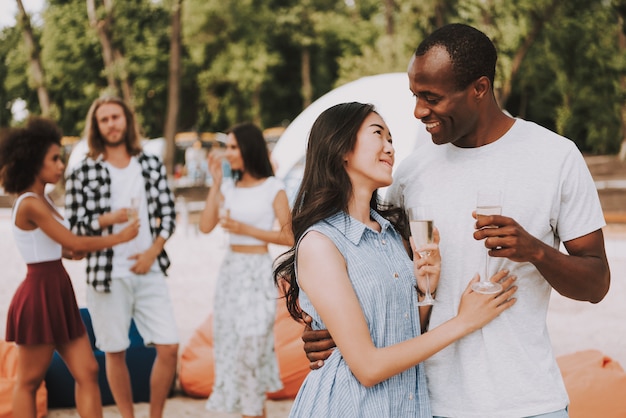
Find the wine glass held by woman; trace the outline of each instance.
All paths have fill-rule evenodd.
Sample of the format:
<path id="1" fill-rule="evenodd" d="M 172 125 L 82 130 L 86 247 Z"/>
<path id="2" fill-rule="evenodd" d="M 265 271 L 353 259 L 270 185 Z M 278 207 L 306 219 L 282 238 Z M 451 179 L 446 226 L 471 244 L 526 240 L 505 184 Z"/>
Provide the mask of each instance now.
<path id="1" fill-rule="evenodd" d="M 36 417 L 36 391 L 42 382 L 55 350 L 59 352 L 76 382 L 75 391 L 76 406 L 80 417 L 102 417 L 101 397 L 98 382 L 98 367 L 76 301 L 71 281 L 61 261 L 63 255 L 72 258 L 80 258 L 86 253 L 110 247 L 133 239 L 139 232 L 139 221 L 131 222 L 117 234 L 95 237 L 76 236 L 68 230 L 69 224 L 57 210 L 53 202 L 45 193 L 46 184 L 56 184 L 63 176 L 64 164 L 61 157 L 60 131 L 52 121 L 40 118 L 30 118 L 25 127 L 4 130 L 0 134 L 0 182 L 6 192 L 17 194 L 12 213 L 12 230 L 18 250 L 27 264 L 27 274 L 13 295 L 7 317 L 6 340 L 17 343 L 18 356 L 16 386 L 13 393 L 13 415 L 21 417 Z"/>

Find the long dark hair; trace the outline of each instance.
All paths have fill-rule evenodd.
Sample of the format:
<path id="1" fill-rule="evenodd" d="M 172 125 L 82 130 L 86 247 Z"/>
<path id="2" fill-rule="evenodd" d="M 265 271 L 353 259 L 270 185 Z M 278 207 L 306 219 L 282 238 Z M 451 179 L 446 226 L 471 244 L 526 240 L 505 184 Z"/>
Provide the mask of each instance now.
<path id="1" fill-rule="evenodd" d="M 262 131 L 254 123 L 245 122 L 232 127 L 225 133 L 232 133 L 235 137 L 243 160 L 244 170 L 255 178 L 265 178 L 275 175 L 270 161 L 268 149 Z M 236 179 L 241 178 L 242 173 L 238 169 L 233 172 Z"/>
<path id="2" fill-rule="evenodd" d="M 274 278 L 276 284 L 284 295 L 289 313 L 295 320 L 300 320 L 302 312 L 298 304 L 299 289 L 295 273 L 295 249 L 300 239 L 310 226 L 338 212 L 347 212 L 349 200 L 352 194 L 352 184 L 344 166 L 344 156 L 354 149 L 359 129 L 367 116 L 376 111 L 373 105 L 353 102 L 339 104 L 331 107 L 320 114 L 311 128 L 306 153 L 304 175 L 292 211 L 292 228 L 295 245 L 275 261 Z M 377 191 L 373 191 L 369 206 L 391 221 L 397 229 L 403 233 L 407 231 L 406 217 L 402 208 L 392 208 L 379 202 Z"/>

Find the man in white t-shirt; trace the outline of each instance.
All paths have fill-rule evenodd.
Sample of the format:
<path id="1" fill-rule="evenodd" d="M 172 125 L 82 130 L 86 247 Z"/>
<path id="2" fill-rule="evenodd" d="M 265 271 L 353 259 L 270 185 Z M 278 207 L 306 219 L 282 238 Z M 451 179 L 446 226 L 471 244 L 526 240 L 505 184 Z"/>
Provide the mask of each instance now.
<path id="1" fill-rule="evenodd" d="M 451 24 L 436 30 L 419 45 L 408 67 L 409 86 L 416 99 L 414 114 L 432 135 L 432 142 L 417 149 L 399 165 L 385 199 L 399 206 L 431 205 L 441 237 L 442 270 L 429 325 L 435 327 L 456 315 L 461 294 L 467 285 L 468 274 L 482 271 L 487 246 L 490 257 L 490 275 L 504 268 L 517 277 L 517 303 L 485 327 L 434 354 L 425 364 L 433 415 L 438 417 L 499 418 L 542 417 L 567 418 L 568 397 L 553 354 L 546 324 L 546 318 L 551 288 L 572 299 L 598 303 L 609 290 L 610 275 L 604 247 L 602 228 L 605 224 L 595 185 L 580 153 L 573 142 L 533 123 L 507 116 L 498 106 L 493 90 L 497 54 L 494 45 L 485 34 L 467 25 Z M 485 216 L 478 220 L 472 218 L 478 191 L 487 188 L 502 191 L 502 215 Z M 323 341 L 304 344 L 313 367 L 319 367 L 326 353 Z M 313 331 L 302 337 L 307 341 L 322 338 Z M 569 254 L 558 251 L 562 241 Z"/>
<path id="2" fill-rule="evenodd" d="M 127 243 L 87 255 L 87 305 L 91 316 L 97 347 L 105 353 L 107 379 L 115 401 L 123 418 L 134 417 L 132 388 L 125 357 L 129 343 L 129 330 L 132 318 L 145 344 L 155 346 L 157 354 L 150 377 L 150 417 L 162 417 L 166 399 L 172 387 L 176 369 L 178 349 L 178 335 L 165 275 L 170 263 L 164 248 L 166 240 L 173 234 L 175 226 L 175 209 L 173 196 L 168 186 L 165 168 L 159 158 L 142 152 L 139 133 L 132 110 L 120 99 L 109 97 L 95 100 L 87 117 L 86 134 L 89 150 L 87 157 L 69 173 L 66 183 L 66 210 L 73 232 L 83 235 L 100 235 L 113 233 L 124 226 L 132 217 L 139 216 L 141 228 L 137 238 Z"/>

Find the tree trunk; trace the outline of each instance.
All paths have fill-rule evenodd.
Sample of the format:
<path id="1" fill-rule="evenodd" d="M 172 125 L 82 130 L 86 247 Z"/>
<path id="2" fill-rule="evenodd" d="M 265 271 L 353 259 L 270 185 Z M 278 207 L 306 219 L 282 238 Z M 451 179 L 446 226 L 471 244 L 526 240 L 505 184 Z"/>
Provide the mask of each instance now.
<path id="1" fill-rule="evenodd" d="M 19 19 L 22 27 L 24 38 L 29 54 L 30 67 L 34 85 L 36 89 L 41 110 L 42 116 L 50 116 L 50 100 L 45 81 L 45 75 L 43 67 L 40 60 L 39 47 L 35 40 L 30 21 L 30 19 L 24 8 L 21 0 L 16 0 L 19 11 Z"/>
<path id="2" fill-rule="evenodd" d="M 504 81 L 498 99 L 500 106 L 504 109 L 506 108 L 506 104 L 511 94 L 513 81 L 518 73 L 524 58 L 544 27 L 546 21 L 552 17 L 556 8 L 559 4 L 561 0 L 552 0 L 552 1 L 541 15 L 537 13 L 532 14 L 534 22 L 530 32 L 526 37 L 523 43 L 514 56 L 510 72 Z"/>
<path id="3" fill-rule="evenodd" d="M 253 123 L 262 128 L 261 107 L 261 88 L 259 84 L 254 90 L 252 94 L 252 98 L 251 102 L 252 108 L 252 115 Z"/>
<path id="4" fill-rule="evenodd" d="M 394 0 L 385 0 L 385 8 L 386 34 L 390 36 L 394 35 L 395 32 L 394 19 L 395 4 Z"/>
<path id="5" fill-rule="evenodd" d="M 107 17 L 103 20 L 98 20 L 97 16 L 95 0 L 86 0 L 88 18 L 90 25 L 97 33 L 102 49 L 102 53 L 109 90 L 118 96 L 120 95 L 120 91 L 116 82 L 114 71 L 113 71 L 115 59 L 114 51 L 110 37 L 108 32 L 109 30 L 112 8 L 112 1 L 104 0 L 105 7 L 107 11 Z"/>
<path id="6" fill-rule="evenodd" d="M 621 127 L 622 137 L 623 137 L 619 153 L 619 158 L 622 162 L 626 160 L 626 103 L 622 102 L 621 109 Z M 626 34 L 620 29 L 619 36 L 619 42 L 620 50 L 623 57 L 626 52 Z M 626 92 L 626 76 L 622 75 L 620 78 L 620 86 L 622 92 Z M 624 18 L 622 16 L 620 19 L 620 28 L 623 27 Z"/>
<path id="7" fill-rule="evenodd" d="M 312 102 L 312 87 L 311 78 L 310 55 L 310 50 L 308 46 L 303 46 L 301 53 L 301 67 L 302 87 L 303 109 L 306 109 Z"/>
<path id="8" fill-rule="evenodd" d="M 618 41 L 619 51 L 623 57 L 626 52 L 626 15 L 623 13 L 626 8 L 626 3 L 623 8 L 618 9 Z M 622 141 L 618 155 L 619 161 L 623 162 L 626 161 L 626 103 L 622 102 L 620 114 L 621 116 L 621 125 Z M 620 78 L 620 88 L 622 93 L 626 92 L 626 76 L 622 75 Z"/>
<path id="9" fill-rule="evenodd" d="M 165 165 L 168 173 L 173 175 L 175 166 L 175 136 L 177 128 L 177 123 L 180 106 L 180 90 L 181 68 L 181 12 L 183 0 L 175 0 L 172 7 L 169 71 L 167 112 L 164 130 L 164 135 L 166 142 Z"/>
<path id="10" fill-rule="evenodd" d="M 98 21 L 96 0 L 86 0 L 88 18 L 90 25 L 97 33 L 102 49 L 103 58 L 107 80 L 109 90 L 114 94 L 122 97 L 129 106 L 133 107 L 133 101 L 132 90 L 125 67 L 123 54 L 114 45 L 110 34 L 113 24 L 113 6 L 114 0 L 102 0 L 106 13 L 104 19 Z"/>

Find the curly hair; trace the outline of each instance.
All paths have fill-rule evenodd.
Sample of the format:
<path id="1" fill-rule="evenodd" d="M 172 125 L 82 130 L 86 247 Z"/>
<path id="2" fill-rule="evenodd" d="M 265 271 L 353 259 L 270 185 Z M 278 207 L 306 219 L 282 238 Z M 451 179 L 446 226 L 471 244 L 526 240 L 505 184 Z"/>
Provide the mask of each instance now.
<path id="1" fill-rule="evenodd" d="M 226 132 L 227 134 L 232 133 L 236 139 L 240 151 L 244 166 L 244 170 L 255 178 L 266 178 L 274 175 L 267 146 L 261 130 L 255 124 L 248 122 L 235 125 Z M 239 179 L 242 173 L 237 170 L 233 174 Z"/>
<path id="2" fill-rule="evenodd" d="M 50 147 L 54 144 L 61 146 L 61 131 L 52 120 L 36 117 L 31 117 L 24 127 L 6 129 L 0 132 L 0 182 L 7 193 L 19 194 L 29 188 L 35 181 L 37 175 L 41 169 L 46 155 Z"/>
<path id="3" fill-rule="evenodd" d="M 452 65 L 452 69 L 455 76 L 455 87 L 459 90 L 463 90 L 472 82 L 483 76 L 487 76 L 493 87 L 494 83 L 497 57 L 496 48 L 490 39 L 481 31 L 471 26 L 456 23 L 443 26 L 433 32 L 419 44 L 415 52 L 415 56 L 422 56 L 434 47 L 442 47 L 448 52 Z"/>
<path id="4" fill-rule="evenodd" d="M 95 159 L 105 152 L 105 143 L 98 126 L 96 115 L 97 110 L 104 104 L 116 104 L 122 108 L 126 119 L 126 147 L 130 155 L 137 155 L 142 151 L 141 142 L 142 136 L 138 127 L 134 113 L 128 105 L 120 98 L 112 96 L 105 96 L 94 100 L 88 112 L 84 136 L 86 136 L 89 150 L 88 157 Z"/>
<path id="5" fill-rule="evenodd" d="M 295 245 L 276 260 L 274 271 L 275 283 L 284 295 L 289 313 L 295 320 L 300 320 L 302 312 L 298 304 L 299 289 L 295 273 L 295 260 L 297 243 L 310 226 L 338 212 L 347 212 L 349 200 L 353 191 L 351 182 L 345 168 L 344 159 L 345 155 L 354 149 L 357 139 L 357 134 L 364 120 L 372 113 L 377 113 L 373 105 L 351 102 L 332 106 L 320 114 L 311 128 L 306 152 L 303 178 L 292 211 L 292 228 Z M 378 201 L 378 191 L 374 191 L 370 200 L 370 207 L 392 222 L 404 237 L 408 239 L 408 231 L 406 217 L 402 209 L 389 207 Z"/>

